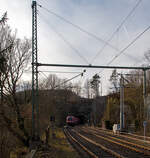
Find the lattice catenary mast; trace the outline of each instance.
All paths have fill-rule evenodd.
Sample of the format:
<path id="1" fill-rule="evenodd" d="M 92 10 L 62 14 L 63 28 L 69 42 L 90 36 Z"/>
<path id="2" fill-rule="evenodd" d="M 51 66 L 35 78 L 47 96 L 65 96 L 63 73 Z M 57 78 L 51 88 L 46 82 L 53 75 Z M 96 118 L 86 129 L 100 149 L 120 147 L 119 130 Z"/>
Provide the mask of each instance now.
<path id="1" fill-rule="evenodd" d="M 37 47 L 37 5 L 36 1 L 32 1 L 32 139 L 38 139 L 39 137 L 39 114 L 38 97 L 38 67 L 37 62 L 38 64 Z"/>

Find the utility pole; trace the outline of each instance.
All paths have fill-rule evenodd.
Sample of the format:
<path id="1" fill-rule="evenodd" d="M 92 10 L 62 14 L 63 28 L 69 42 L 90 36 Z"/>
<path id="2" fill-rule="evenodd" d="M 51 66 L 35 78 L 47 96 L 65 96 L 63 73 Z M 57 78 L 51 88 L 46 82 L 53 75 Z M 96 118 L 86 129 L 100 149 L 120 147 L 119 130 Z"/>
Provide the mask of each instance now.
<path id="1" fill-rule="evenodd" d="M 102 95 L 102 80 L 100 81 L 101 87 L 101 97 Z"/>
<path id="2" fill-rule="evenodd" d="M 143 95 L 144 109 L 144 119 L 147 119 L 148 121 L 148 109 L 146 103 L 146 70 L 143 70 L 143 74 L 144 72 L 143 77 Z"/>
<path id="3" fill-rule="evenodd" d="M 121 131 L 124 127 L 125 129 L 125 125 L 124 110 L 124 80 L 128 81 L 127 82 L 129 81 L 125 79 L 122 74 L 119 75 L 121 75 L 120 82 L 120 129 Z M 146 69 L 143 69 L 143 94 L 144 110 L 144 119 L 147 119 L 148 121 L 148 108 L 146 102 L 146 95 L 147 97 L 146 90 Z"/>
<path id="4" fill-rule="evenodd" d="M 38 98 L 38 66 L 37 62 L 38 64 L 37 47 L 37 5 L 36 1 L 32 1 L 32 140 L 38 140 L 39 138 L 39 115 Z"/>
<path id="5" fill-rule="evenodd" d="M 120 84 L 120 130 L 121 132 L 123 128 L 124 130 L 124 122 L 125 124 L 124 119 L 124 79 L 122 74 L 121 73 Z"/>

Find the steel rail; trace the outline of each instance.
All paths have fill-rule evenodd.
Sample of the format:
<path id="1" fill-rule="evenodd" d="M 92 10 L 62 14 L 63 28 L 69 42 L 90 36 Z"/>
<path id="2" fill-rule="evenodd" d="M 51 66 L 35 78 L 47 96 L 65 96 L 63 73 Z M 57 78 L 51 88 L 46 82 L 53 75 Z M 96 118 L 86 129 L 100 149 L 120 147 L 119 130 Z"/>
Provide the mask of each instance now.
<path id="1" fill-rule="evenodd" d="M 145 143 L 146 142 L 146 143 L 150 143 L 150 141 L 147 140 L 147 141 L 144 141 L 142 138 L 145 136 L 139 136 L 140 135 L 130 134 L 130 133 L 120 132 L 127 135 L 119 135 L 121 137 L 127 138 L 131 140 L 141 141 L 140 142 Z M 112 135 L 114 135 L 112 131 L 106 130 L 100 128 L 93 128 L 91 127 L 91 129 L 95 130 L 99 132 L 100 131 L 102 132 L 105 131 L 105 133 L 108 133 Z M 134 137 L 132 137 L 132 135 L 136 137 L 139 137 L 139 138 L 134 138 Z M 150 137 L 148 137 L 146 136 L 147 139 L 150 139 Z M 140 138 L 141 137 L 141 138 Z"/>
<path id="2" fill-rule="evenodd" d="M 122 132 L 121 133 L 125 134 L 130 135 L 130 138 L 132 138 L 132 136 L 139 137 L 136 139 L 143 141 L 145 141 L 141 139 L 145 139 L 144 138 L 144 136 L 130 133 Z M 146 138 L 150 140 L 150 137 L 149 136 L 145 136 L 145 138 Z M 149 141 L 149 143 L 150 143 L 150 142 Z"/>
<path id="3" fill-rule="evenodd" d="M 64 128 L 64 132 L 68 137 L 68 134 L 70 138 L 75 142 L 85 151 L 91 156 L 94 158 L 100 158 L 92 152 L 87 149 L 87 148 L 77 141 L 77 139 L 76 139 L 65 129 Z"/>
<path id="4" fill-rule="evenodd" d="M 147 151 L 142 151 L 138 149 L 137 149 L 134 147 L 129 146 L 118 142 L 112 140 L 108 138 L 103 137 L 105 136 L 96 135 L 96 137 L 100 138 L 107 141 L 112 143 L 115 144 L 122 146 L 128 149 L 132 150 L 136 152 L 141 153 L 145 155 L 149 155 L 150 157 L 150 153 L 146 152 Z M 87 132 L 87 131 L 86 130 L 86 132 Z"/>
<path id="5" fill-rule="evenodd" d="M 124 143 L 137 147 L 142 149 L 150 151 L 150 148 L 142 145 L 137 144 L 130 142 L 128 142 L 128 141 L 117 138 L 107 135 L 107 137 L 111 138 L 111 141 L 113 139 L 121 142 Z M 94 135 L 98 137 L 100 135 L 97 135 L 97 132 L 93 131 L 90 129 L 89 130 L 94 133 Z M 126 138 L 127 138 L 127 137 L 126 136 Z"/>
<path id="6" fill-rule="evenodd" d="M 110 149 L 109 149 L 102 145 L 98 143 L 97 143 L 90 139 L 84 136 L 77 132 L 78 131 L 73 130 L 75 133 L 87 141 L 99 147 L 105 151 L 117 157 L 118 158 L 127 158 L 117 153 Z"/>

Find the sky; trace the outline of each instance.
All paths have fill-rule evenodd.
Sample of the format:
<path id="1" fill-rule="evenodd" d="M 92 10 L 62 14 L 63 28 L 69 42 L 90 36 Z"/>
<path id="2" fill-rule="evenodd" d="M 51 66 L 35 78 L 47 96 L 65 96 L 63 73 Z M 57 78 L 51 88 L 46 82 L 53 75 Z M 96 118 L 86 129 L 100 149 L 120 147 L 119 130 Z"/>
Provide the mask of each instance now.
<path id="1" fill-rule="evenodd" d="M 150 25 L 150 16 L 149 12 L 150 2 L 149 0 L 142 0 L 131 16 L 127 19 L 123 26 L 118 30 L 112 39 L 106 47 L 100 52 L 104 45 L 104 41 L 107 41 L 113 33 L 137 3 L 140 0 L 50 0 L 37 0 L 37 3 L 43 7 L 38 6 L 38 60 L 40 63 L 59 64 L 64 64 L 103 65 L 107 65 L 117 54 Z M 17 29 L 18 37 L 22 38 L 26 37 L 31 39 L 32 31 L 32 11 L 31 6 L 32 0 L 0 0 L 0 15 L 7 11 L 9 20 L 8 23 L 13 30 Z M 150 30 L 149 30 L 122 54 L 110 64 L 114 66 L 139 66 L 145 63 L 144 57 L 144 53 L 148 51 L 150 40 Z M 84 76 L 73 80 L 73 82 L 80 81 L 84 83 L 85 79 L 90 78 L 98 72 L 101 78 L 103 89 L 103 94 L 107 94 L 110 88 L 109 79 L 112 70 L 92 69 L 85 69 L 87 70 Z M 99 37 L 102 41 L 96 39 L 83 32 L 72 25 L 43 9 L 45 8 L 53 12 L 85 30 Z M 71 68 L 41 67 L 38 69 L 45 71 L 67 71 L 82 72 L 84 68 Z M 62 78 L 71 78 L 76 74 L 64 74 L 62 73 L 57 75 Z M 26 73 L 23 77 L 24 80 L 31 80 L 31 75 Z M 125 73 L 129 70 L 119 70 L 119 72 Z M 51 73 L 45 73 L 47 76 Z M 117 48 L 120 51 L 116 51 Z"/>

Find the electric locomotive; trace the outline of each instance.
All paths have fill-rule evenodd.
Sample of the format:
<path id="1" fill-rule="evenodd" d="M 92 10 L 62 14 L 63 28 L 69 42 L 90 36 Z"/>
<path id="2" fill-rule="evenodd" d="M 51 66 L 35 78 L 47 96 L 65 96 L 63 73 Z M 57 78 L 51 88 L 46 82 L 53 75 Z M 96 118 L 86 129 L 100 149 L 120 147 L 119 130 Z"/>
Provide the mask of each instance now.
<path id="1" fill-rule="evenodd" d="M 67 125 L 74 126 L 78 124 L 79 124 L 80 120 L 80 119 L 74 116 L 67 116 L 66 121 Z"/>

